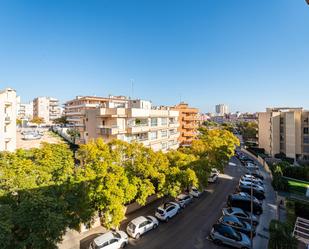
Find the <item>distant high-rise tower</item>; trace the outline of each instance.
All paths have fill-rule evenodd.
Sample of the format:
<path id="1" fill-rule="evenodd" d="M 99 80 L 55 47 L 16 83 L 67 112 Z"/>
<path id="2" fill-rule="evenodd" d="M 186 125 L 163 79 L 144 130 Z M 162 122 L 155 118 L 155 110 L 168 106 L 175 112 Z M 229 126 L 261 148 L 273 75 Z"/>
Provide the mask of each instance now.
<path id="1" fill-rule="evenodd" d="M 227 105 L 225 104 L 219 104 L 215 106 L 217 116 L 218 115 L 224 115 L 229 113 L 229 109 Z"/>

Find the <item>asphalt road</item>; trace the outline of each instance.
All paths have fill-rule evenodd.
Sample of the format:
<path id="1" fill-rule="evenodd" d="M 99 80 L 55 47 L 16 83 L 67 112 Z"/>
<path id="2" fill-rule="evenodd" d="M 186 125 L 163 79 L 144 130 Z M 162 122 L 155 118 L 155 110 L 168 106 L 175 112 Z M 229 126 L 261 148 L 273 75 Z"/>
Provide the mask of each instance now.
<path id="1" fill-rule="evenodd" d="M 207 237 L 213 225 L 221 215 L 221 210 L 226 204 L 227 196 L 234 191 L 241 175 L 243 171 L 243 167 L 240 167 L 240 162 L 233 157 L 231 161 L 237 164 L 237 166 L 227 166 L 223 175 L 221 174 L 218 182 L 210 185 L 200 198 L 195 200 L 192 204 L 184 209 L 180 214 L 176 216 L 167 223 L 161 222 L 158 228 L 145 234 L 138 240 L 130 239 L 127 249 L 201 249 L 223 248 L 215 245 L 207 239 Z M 155 202 L 142 209 L 130 215 L 129 220 L 130 220 L 141 215 L 153 215 L 159 203 Z M 121 225 L 121 230 L 125 230 L 126 222 Z"/>

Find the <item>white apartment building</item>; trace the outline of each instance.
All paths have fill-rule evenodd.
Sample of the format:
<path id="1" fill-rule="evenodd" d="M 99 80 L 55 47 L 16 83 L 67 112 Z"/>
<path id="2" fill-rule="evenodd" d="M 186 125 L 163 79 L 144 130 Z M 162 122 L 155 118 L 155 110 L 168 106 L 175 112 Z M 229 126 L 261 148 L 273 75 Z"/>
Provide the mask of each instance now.
<path id="1" fill-rule="evenodd" d="M 87 141 L 101 137 L 107 142 L 108 142 L 114 139 L 118 139 L 129 142 L 135 141 L 143 143 L 146 147 L 151 147 L 154 151 L 176 149 L 179 147 L 179 143 L 178 139 L 180 135 L 178 131 L 179 124 L 178 119 L 179 115 L 179 111 L 173 110 L 167 107 L 162 107 L 156 108 L 152 106 L 150 101 L 138 100 L 129 100 L 123 101 L 123 98 L 118 101 L 114 100 L 106 102 L 94 109 L 85 110 L 85 133 L 80 135 Z"/>
<path id="2" fill-rule="evenodd" d="M 33 102 L 32 102 L 25 104 L 19 103 L 18 111 L 18 115 L 17 113 L 19 119 L 23 120 L 27 120 L 28 121 L 32 120 L 33 116 Z"/>
<path id="3" fill-rule="evenodd" d="M 39 117 L 44 119 L 44 123 L 47 124 L 52 124 L 54 120 L 61 117 L 61 106 L 60 108 L 58 99 L 49 97 L 38 97 L 33 100 L 33 117 Z"/>
<path id="4" fill-rule="evenodd" d="M 1 91 L 0 92 L 0 151 L 14 151 L 16 148 L 16 112 L 17 114 L 16 105 L 17 99 L 15 90 L 10 88 L 7 88 Z"/>
<path id="5" fill-rule="evenodd" d="M 218 115 L 219 115 L 223 116 L 227 114 L 229 114 L 229 109 L 228 105 L 224 104 L 219 104 L 215 106 L 217 116 Z"/>

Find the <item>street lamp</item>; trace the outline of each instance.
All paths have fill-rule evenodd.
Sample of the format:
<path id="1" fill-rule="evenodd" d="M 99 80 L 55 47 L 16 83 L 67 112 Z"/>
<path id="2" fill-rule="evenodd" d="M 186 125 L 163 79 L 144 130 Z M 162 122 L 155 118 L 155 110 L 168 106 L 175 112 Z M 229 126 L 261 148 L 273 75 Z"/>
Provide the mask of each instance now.
<path id="1" fill-rule="evenodd" d="M 251 224 L 250 237 L 251 245 L 251 249 L 253 249 L 253 228 L 252 230 L 253 226 L 253 180 L 251 176 L 251 209 L 250 224 L 251 222 L 250 226 Z"/>

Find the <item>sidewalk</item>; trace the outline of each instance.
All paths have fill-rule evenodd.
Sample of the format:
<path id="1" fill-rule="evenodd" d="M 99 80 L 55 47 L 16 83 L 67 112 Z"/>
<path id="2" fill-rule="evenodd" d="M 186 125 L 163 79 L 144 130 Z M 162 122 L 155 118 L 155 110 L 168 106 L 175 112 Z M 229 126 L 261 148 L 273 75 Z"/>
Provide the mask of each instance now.
<path id="1" fill-rule="evenodd" d="M 254 159 L 256 163 L 260 166 L 261 171 L 264 177 L 264 183 L 266 195 L 266 199 L 263 202 L 263 213 L 260 217 L 260 223 L 258 227 L 257 227 L 255 239 L 254 237 L 253 241 L 253 249 L 266 249 L 268 245 L 269 235 L 269 224 L 272 219 L 277 219 L 278 217 L 277 198 L 276 193 L 273 188 L 271 184 L 271 179 L 270 174 L 266 172 L 262 165 L 256 160 L 256 158 L 246 153 L 248 157 Z"/>

